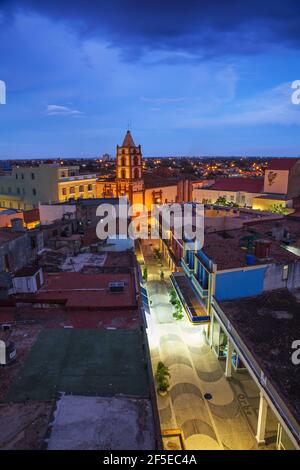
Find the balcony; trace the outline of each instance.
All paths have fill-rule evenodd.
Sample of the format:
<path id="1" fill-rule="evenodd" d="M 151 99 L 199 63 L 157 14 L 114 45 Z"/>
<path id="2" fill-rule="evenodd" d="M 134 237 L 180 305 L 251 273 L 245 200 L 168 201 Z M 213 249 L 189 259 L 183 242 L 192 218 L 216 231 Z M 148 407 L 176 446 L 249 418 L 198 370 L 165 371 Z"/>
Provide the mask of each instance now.
<path id="1" fill-rule="evenodd" d="M 178 272 L 171 274 L 171 280 L 174 287 L 191 322 L 197 324 L 204 324 L 210 322 L 210 317 L 207 313 L 205 307 L 202 303 L 189 280 L 183 273 Z"/>
<path id="2" fill-rule="evenodd" d="M 200 296 L 202 298 L 207 298 L 208 296 L 208 288 L 203 288 L 199 281 L 194 273 L 192 275 L 191 281 L 193 285 L 193 286 L 197 292 Z"/>
<path id="3" fill-rule="evenodd" d="M 96 174 L 88 174 L 82 175 L 84 174 L 80 174 L 78 175 L 62 177 L 59 178 L 59 182 L 64 182 L 81 181 L 94 179 L 98 178 Z"/>
<path id="4" fill-rule="evenodd" d="M 194 268 L 190 268 L 190 267 L 184 259 L 185 258 L 181 258 L 181 265 L 185 273 L 188 277 L 190 277 L 194 270 Z"/>

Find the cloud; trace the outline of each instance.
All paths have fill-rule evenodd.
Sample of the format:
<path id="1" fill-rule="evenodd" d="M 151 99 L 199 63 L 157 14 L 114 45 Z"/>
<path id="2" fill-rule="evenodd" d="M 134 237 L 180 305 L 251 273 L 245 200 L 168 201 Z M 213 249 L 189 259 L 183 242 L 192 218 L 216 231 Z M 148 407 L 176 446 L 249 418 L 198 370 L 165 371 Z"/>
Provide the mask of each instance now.
<path id="1" fill-rule="evenodd" d="M 275 0 L 264 2 L 260 0 L 187 0 L 129 0 L 91 1 L 87 4 L 84 0 L 65 0 L 61 2 L 55 2 L 48 0 L 3 0 L 1 13 L 10 19 L 16 11 L 34 11 L 63 22 L 75 29 L 77 33 L 87 38 L 97 37 L 109 42 L 112 46 L 120 48 L 124 59 L 130 61 L 141 59 L 147 52 L 158 50 L 167 52 L 164 60 L 182 61 L 240 54 L 257 54 L 281 46 L 297 49 L 300 43 L 300 2 L 296 0 Z"/>
<path id="2" fill-rule="evenodd" d="M 68 107 L 59 105 L 48 105 L 46 111 L 47 115 L 52 116 L 75 116 L 82 115 L 83 113 L 75 109 L 72 109 Z"/>
<path id="3" fill-rule="evenodd" d="M 292 93 L 291 83 L 287 82 L 279 85 L 275 87 L 257 94 L 246 99 L 236 101 L 230 111 L 211 118 L 205 116 L 196 118 L 184 118 L 181 124 L 185 127 L 198 128 L 220 126 L 251 126 L 272 125 L 295 126 L 300 126 L 300 107 L 293 104 L 291 99 Z"/>

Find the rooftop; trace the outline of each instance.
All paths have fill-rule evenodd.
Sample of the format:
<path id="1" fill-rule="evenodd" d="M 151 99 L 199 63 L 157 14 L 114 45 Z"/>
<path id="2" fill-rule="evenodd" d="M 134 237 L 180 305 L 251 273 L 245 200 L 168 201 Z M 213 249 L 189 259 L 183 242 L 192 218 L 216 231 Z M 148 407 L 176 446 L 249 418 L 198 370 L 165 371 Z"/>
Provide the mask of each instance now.
<path id="1" fill-rule="evenodd" d="M 62 272 L 53 274 L 45 274 L 44 279 L 44 283 L 35 296 L 30 296 L 30 300 L 53 303 L 57 302 L 62 304 L 68 309 L 109 309 L 128 308 L 136 306 L 136 296 L 134 284 L 134 279 L 132 273 L 84 274 L 77 272 Z M 109 291 L 108 286 L 110 282 L 115 282 L 122 281 L 125 283 L 124 292 L 113 293 Z"/>
<path id="2" fill-rule="evenodd" d="M 291 346 L 294 339 L 299 339 L 298 334 L 300 330 L 300 297 L 299 292 L 294 295 L 287 290 L 276 290 L 259 296 L 223 302 L 219 304 L 232 325 L 244 342 L 277 392 L 288 406 L 291 412 L 300 425 L 300 384 L 299 379 L 300 365 L 294 365 L 291 360 Z"/>
<path id="3" fill-rule="evenodd" d="M 26 232 L 22 231 L 18 232 L 11 230 L 13 229 L 5 228 L 0 228 L 0 245 L 11 241 L 16 239 L 24 235 Z"/>
<path id="4" fill-rule="evenodd" d="M 268 166 L 269 171 L 270 170 L 291 170 L 300 159 L 298 158 L 273 158 Z"/>
<path id="5" fill-rule="evenodd" d="M 262 193 L 264 185 L 264 180 L 261 178 L 251 178 L 235 177 L 233 178 L 221 178 L 217 179 L 215 183 L 208 188 L 209 190 L 230 191 L 240 191 L 252 193 Z"/>
<path id="6" fill-rule="evenodd" d="M 218 266 L 218 270 L 233 269 L 247 266 L 246 258 L 247 250 L 247 241 L 243 240 L 244 237 L 253 237 L 254 239 L 269 239 L 271 243 L 269 259 L 263 262 L 263 264 L 275 261 L 282 264 L 299 260 L 299 257 L 283 248 L 281 241 L 272 239 L 272 228 L 276 222 L 263 221 L 261 222 L 247 225 L 240 229 L 234 230 L 219 231 L 205 234 L 203 252 Z M 296 230 L 299 234 L 299 223 L 292 221 L 288 222 L 284 221 L 284 226 L 292 231 Z M 262 264 L 259 260 L 255 259 L 253 264 L 258 265 Z"/>
<path id="7" fill-rule="evenodd" d="M 124 138 L 122 146 L 124 147 L 128 146 L 132 147 L 136 147 L 134 142 L 130 131 L 128 129 Z"/>
<path id="8" fill-rule="evenodd" d="M 149 399 L 140 399 L 121 396 L 115 397 L 93 397 L 64 395 L 58 400 L 47 448 L 51 450 L 121 450 L 156 450 L 155 433 L 151 403 Z"/>

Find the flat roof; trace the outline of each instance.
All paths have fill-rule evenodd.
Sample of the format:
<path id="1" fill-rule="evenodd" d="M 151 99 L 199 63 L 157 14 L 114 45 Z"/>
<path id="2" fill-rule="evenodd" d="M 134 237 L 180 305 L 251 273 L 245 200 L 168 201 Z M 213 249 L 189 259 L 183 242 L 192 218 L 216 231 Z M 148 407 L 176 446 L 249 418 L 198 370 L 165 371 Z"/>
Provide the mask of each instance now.
<path id="1" fill-rule="evenodd" d="M 272 239 L 272 228 L 278 221 L 264 221 L 247 225 L 240 229 L 218 231 L 211 233 L 206 233 L 204 237 L 204 244 L 203 251 L 214 264 L 217 264 L 219 270 L 233 269 L 247 266 L 246 258 L 247 250 L 246 248 L 247 242 L 242 240 L 245 237 L 252 236 L 256 239 L 269 239 L 271 243 L 269 259 L 263 262 L 263 263 L 254 258 L 254 265 L 259 265 L 272 262 L 287 263 L 299 260 L 299 257 L 283 248 L 280 242 Z M 288 221 L 285 219 L 281 224 L 292 232 L 300 229 L 298 221 Z"/>
<path id="2" fill-rule="evenodd" d="M 59 272 L 61 273 L 47 274 L 44 275 L 44 283 L 37 293 L 29 297 L 30 300 L 45 302 L 49 301 L 51 303 L 60 302 L 64 304 L 66 308 L 95 308 L 99 309 L 120 308 L 126 308 L 136 306 L 136 295 L 133 275 L 130 273 L 113 273 L 85 274 L 78 272 Z M 125 284 L 123 292 L 111 293 L 108 288 L 109 282 L 123 281 Z"/>
<path id="3" fill-rule="evenodd" d="M 125 450 L 157 450 L 151 400 L 126 397 L 94 397 L 63 395 L 57 402 L 47 447 L 50 450 Z"/>
<path id="4" fill-rule="evenodd" d="M 229 301 L 219 302 L 221 308 L 264 372 L 286 404 L 300 425 L 300 365 L 294 365 L 291 359 L 292 351 L 292 344 L 294 340 L 299 340 L 300 326 L 300 291 L 293 294 L 285 289 L 265 293 L 259 296 Z"/>
<path id="5" fill-rule="evenodd" d="M 58 392 L 76 395 L 97 396 L 114 396 L 120 394 L 129 395 L 133 397 L 150 398 L 150 389 L 144 345 L 145 338 L 140 328 L 133 330 L 107 330 L 54 328 L 43 330 L 30 350 L 21 369 L 10 387 L 6 398 L 6 402 L 23 402 L 27 400 L 38 401 L 50 400 L 57 397 Z"/>

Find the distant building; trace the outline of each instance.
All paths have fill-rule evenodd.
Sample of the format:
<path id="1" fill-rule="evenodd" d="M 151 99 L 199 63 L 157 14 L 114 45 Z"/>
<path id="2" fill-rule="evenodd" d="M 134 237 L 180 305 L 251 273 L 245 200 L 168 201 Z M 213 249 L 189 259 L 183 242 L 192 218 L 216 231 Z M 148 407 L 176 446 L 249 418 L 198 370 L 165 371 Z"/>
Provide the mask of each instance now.
<path id="1" fill-rule="evenodd" d="M 264 178 L 255 178 L 235 177 L 219 178 L 213 182 L 207 182 L 207 186 L 195 187 L 193 190 L 193 201 L 201 203 L 215 204 L 219 198 L 224 199 L 227 203 L 236 204 L 242 207 L 248 207 L 257 210 L 269 211 L 274 209 L 274 206 L 280 206 L 284 209 L 292 209 L 294 204 L 293 200 L 300 195 L 300 159 L 294 158 L 273 158 L 268 168 L 265 172 Z"/>
<path id="2" fill-rule="evenodd" d="M 66 201 L 70 199 L 85 198 L 91 198 L 96 196 L 96 174 L 79 174 L 79 166 L 68 167 L 55 163 L 51 164 L 44 164 L 34 167 L 14 167 L 10 173 L 4 175 L 0 175 L 0 207 L 22 210 L 37 208 L 39 203 Z"/>

